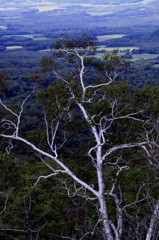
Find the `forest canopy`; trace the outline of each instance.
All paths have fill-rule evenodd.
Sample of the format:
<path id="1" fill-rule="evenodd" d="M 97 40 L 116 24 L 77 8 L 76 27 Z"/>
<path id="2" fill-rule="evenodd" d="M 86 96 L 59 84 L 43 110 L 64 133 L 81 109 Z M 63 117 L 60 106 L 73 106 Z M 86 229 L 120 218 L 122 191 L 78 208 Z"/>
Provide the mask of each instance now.
<path id="1" fill-rule="evenodd" d="M 42 74 L 31 76 L 38 85 L 28 94 L 23 95 L 17 105 L 9 102 L 9 99 L 0 99 L 1 111 L 1 124 L 0 128 L 1 146 L 1 190 L 0 199 L 1 203 L 0 216 L 1 220 L 0 235 L 3 239 L 64 239 L 91 239 L 116 240 L 123 239 L 154 240 L 158 238 L 158 218 L 159 210 L 158 187 L 158 171 L 159 167 L 158 156 L 158 112 L 159 90 L 158 86 L 140 88 L 136 90 L 130 87 L 123 79 L 123 73 L 129 68 L 130 62 L 123 57 L 119 56 L 118 51 L 108 52 L 100 60 L 91 55 L 97 50 L 94 39 L 84 34 L 80 39 L 60 38 L 54 45 L 52 56 L 42 58 Z M 38 125 L 34 124 L 35 118 L 39 121 Z"/>

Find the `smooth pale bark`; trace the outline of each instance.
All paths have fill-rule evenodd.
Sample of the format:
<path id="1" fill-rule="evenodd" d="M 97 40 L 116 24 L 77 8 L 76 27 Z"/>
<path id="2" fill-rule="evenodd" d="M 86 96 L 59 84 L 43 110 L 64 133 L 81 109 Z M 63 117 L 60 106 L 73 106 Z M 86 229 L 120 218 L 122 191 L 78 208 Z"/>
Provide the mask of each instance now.
<path id="1" fill-rule="evenodd" d="M 105 198 L 104 193 L 105 185 L 104 187 L 103 177 L 102 168 L 101 166 L 97 166 L 98 183 L 99 189 L 99 196 L 98 198 L 100 206 L 100 212 L 103 224 L 103 232 L 105 235 L 106 239 L 111 240 L 113 240 L 113 237 L 111 231 L 109 220 L 108 214 L 106 201 Z"/>
<path id="2" fill-rule="evenodd" d="M 97 144 L 96 155 L 96 167 L 98 182 L 98 192 L 99 196 L 98 198 L 100 206 L 100 210 L 101 217 L 103 224 L 103 232 L 107 240 L 113 240 L 113 237 L 111 231 L 108 214 L 106 201 L 105 198 L 104 194 L 105 188 L 103 173 L 103 168 L 102 149 L 102 145 L 101 138 L 95 126 L 93 125 L 91 125 L 91 129 Z M 84 107 L 81 103 L 78 103 L 78 105 L 82 112 L 87 122 L 91 124 L 91 120 L 90 120 L 85 108 Z"/>
<path id="3" fill-rule="evenodd" d="M 157 202 L 158 203 L 156 203 L 154 211 L 152 216 L 150 222 L 149 228 L 146 236 L 146 240 L 151 240 L 153 236 L 154 230 L 155 225 L 158 220 L 159 216 L 159 198 Z"/>

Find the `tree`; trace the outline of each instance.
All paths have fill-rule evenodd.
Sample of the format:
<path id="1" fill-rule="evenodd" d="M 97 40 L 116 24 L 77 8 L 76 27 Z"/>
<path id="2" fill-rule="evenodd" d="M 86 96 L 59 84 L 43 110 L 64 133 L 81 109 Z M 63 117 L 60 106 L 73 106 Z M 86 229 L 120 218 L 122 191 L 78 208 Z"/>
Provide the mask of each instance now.
<path id="1" fill-rule="evenodd" d="M 91 231 L 86 232 L 80 239 L 85 239 L 89 236 L 93 236 L 97 228 L 102 228 L 102 238 L 108 240 L 118 240 L 124 236 L 126 229 L 124 217 L 126 210 L 145 200 L 141 192 L 142 186 L 138 185 L 138 189 L 135 189 L 135 198 L 129 200 L 124 192 L 124 186 L 122 179 L 126 171 L 130 169 L 129 159 L 131 160 L 137 154 L 132 151 L 137 148 L 144 151 L 145 147 L 150 143 L 147 139 L 142 142 L 140 136 L 142 127 L 145 122 L 146 117 L 143 110 L 133 105 L 133 96 L 128 86 L 124 82 L 119 80 L 119 74 L 128 67 L 129 63 L 125 59 L 118 56 L 118 52 L 108 53 L 104 56 L 102 61 L 98 61 L 90 56 L 96 49 L 94 42 L 87 35 L 83 35 L 81 39 L 73 39 L 61 38 L 55 45 L 53 56 L 42 59 L 43 72 L 51 72 L 51 76 L 53 80 L 50 85 L 42 90 L 39 96 L 39 101 L 43 107 L 44 117 L 46 132 L 47 146 L 37 146 L 28 138 L 20 133 L 20 127 L 23 113 L 26 102 L 35 90 L 27 96 L 21 105 L 19 113 L 17 113 L 0 101 L 1 106 L 12 116 L 1 119 L 2 129 L 0 136 L 3 138 L 8 139 L 9 143 L 6 149 L 9 154 L 13 146 L 14 139 L 24 143 L 36 152 L 43 164 L 49 168 L 51 173 L 44 176 L 39 176 L 35 184 L 36 185 L 43 179 L 65 175 L 70 177 L 74 183 L 69 185 L 67 181 L 62 181 L 69 196 L 78 196 L 92 202 L 98 213 L 98 218 Z M 81 160 L 79 158 L 87 160 L 92 167 L 91 177 L 89 171 L 87 176 L 82 176 L 82 166 L 79 173 L 75 167 Z M 79 149 L 80 154 L 74 151 L 70 155 L 70 144 L 67 148 L 67 143 L 74 144 L 68 137 L 72 136 L 75 128 L 79 136 L 75 136 L 75 144 L 81 144 L 82 149 Z M 84 145 L 80 143 L 82 132 L 84 135 Z M 72 155 L 78 160 L 73 162 Z M 62 68 L 66 65 L 66 69 Z M 68 236 L 60 236 L 65 238 Z"/>
<path id="2" fill-rule="evenodd" d="M 142 146 L 142 147 L 145 151 L 145 158 L 146 158 L 148 162 L 149 168 L 151 168 L 158 171 L 159 167 L 159 163 L 158 152 L 159 145 L 158 141 L 159 137 L 159 121 L 158 116 L 156 120 L 155 118 L 149 120 L 148 124 L 145 127 L 145 140 L 146 138 L 148 142 L 152 142 L 154 143 L 153 145 L 149 144 L 146 146 Z M 153 200 L 150 203 L 152 214 L 151 212 L 148 229 L 146 236 L 146 240 L 150 240 L 153 239 L 154 235 L 154 230 L 159 228 L 158 227 L 159 207 L 159 202 L 158 193 L 156 190 L 156 195 L 158 196 L 153 197 L 153 195 L 148 196 Z M 158 183 L 157 186 L 158 188 Z"/>

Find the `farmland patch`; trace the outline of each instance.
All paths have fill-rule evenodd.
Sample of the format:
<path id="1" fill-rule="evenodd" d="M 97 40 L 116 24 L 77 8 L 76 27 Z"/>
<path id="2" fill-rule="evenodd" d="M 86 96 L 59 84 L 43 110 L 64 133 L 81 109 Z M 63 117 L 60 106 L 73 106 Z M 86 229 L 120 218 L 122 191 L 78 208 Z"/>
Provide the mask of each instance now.
<path id="1" fill-rule="evenodd" d="M 6 30 L 8 28 L 5 26 L 0 26 L 1 31 L 2 30 Z"/>
<path id="2" fill-rule="evenodd" d="M 90 11 L 86 12 L 92 16 L 102 16 L 112 14 L 115 12 L 105 12 L 107 11 L 103 12 L 88 12 Z"/>
<path id="3" fill-rule="evenodd" d="M 133 54 L 132 56 L 134 61 L 142 59 L 148 60 L 149 59 L 154 59 L 158 57 L 159 57 L 159 54 L 150 54 L 145 53 L 141 54 Z"/>
<path id="4" fill-rule="evenodd" d="M 121 38 L 127 35 L 123 34 L 115 34 L 113 35 L 104 35 L 96 36 L 98 41 L 104 41 L 108 40 Z"/>
<path id="5" fill-rule="evenodd" d="M 21 46 L 9 46 L 5 48 L 7 49 L 5 50 L 14 50 L 23 49 L 23 47 Z"/>

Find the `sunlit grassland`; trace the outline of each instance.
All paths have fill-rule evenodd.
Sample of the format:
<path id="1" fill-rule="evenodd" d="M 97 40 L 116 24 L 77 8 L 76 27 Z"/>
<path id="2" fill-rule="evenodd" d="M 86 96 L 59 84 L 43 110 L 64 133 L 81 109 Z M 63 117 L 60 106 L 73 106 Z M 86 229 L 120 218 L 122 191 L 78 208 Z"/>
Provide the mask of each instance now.
<path id="1" fill-rule="evenodd" d="M 12 19 L 12 20 L 16 19 L 14 20 L 19 19 L 21 19 L 21 17 L 17 16 L 4 16 L 3 19 L 5 20 L 9 19 L 8 20 Z"/>
<path id="2" fill-rule="evenodd" d="M 9 46 L 5 48 L 7 49 L 5 50 L 14 50 L 23 49 L 23 47 L 21 46 Z"/>
<path id="3" fill-rule="evenodd" d="M 100 8 L 104 7 L 104 8 L 112 6 L 111 4 L 90 4 L 80 3 L 77 5 L 82 5 L 80 6 L 84 7 L 88 8 L 86 7 L 93 8 Z"/>
<path id="4" fill-rule="evenodd" d="M 7 7 L 3 8 L 2 6 L 0 9 L 0 11 L 6 11 L 17 10 L 17 8 Z"/>
<path id="5" fill-rule="evenodd" d="M 154 64 L 153 67 L 155 68 L 159 68 L 159 64 Z"/>
<path id="6" fill-rule="evenodd" d="M 132 56 L 132 60 L 136 61 L 137 60 L 143 59 L 147 60 L 150 59 L 154 59 L 158 57 L 159 57 L 159 54 L 150 54 L 145 53 L 141 54 L 133 54 Z"/>
<path id="7" fill-rule="evenodd" d="M 2 37 L 22 37 L 29 38 L 35 40 L 49 40 L 52 38 L 46 38 L 41 35 L 40 33 L 40 35 L 36 34 L 38 35 L 34 34 L 27 34 L 23 35 L 7 35 Z"/>
<path id="8" fill-rule="evenodd" d="M 60 9 L 58 10 L 63 9 L 63 7 L 57 6 L 53 6 L 49 5 L 51 6 L 37 6 L 36 9 L 37 9 L 41 12 L 54 10 L 58 9 Z"/>
<path id="9" fill-rule="evenodd" d="M 8 28 L 5 26 L 0 26 L 1 31 L 2 30 L 6 30 Z"/>
<path id="10" fill-rule="evenodd" d="M 115 13 L 113 12 L 107 12 L 105 11 L 101 12 L 103 11 L 99 12 L 93 12 L 87 11 L 87 13 L 93 16 L 102 16 L 107 15 Z"/>
<path id="11" fill-rule="evenodd" d="M 155 0 L 141 0 L 141 3 L 146 4 L 147 4 L 154 1 Z"/>
<path id="12" fill-rule="evenodd" d="M 51 38 L 40 37 L 34 38 L 36 37 L 31 38 L 36 41 L 41 40 L 51 40 Z"/>
<path id="13" fill-rule="evenodd" d="M 130 50 L 131 51 L 135 49 L 140 49 L 137 47 L 132 47 L 134 46 L 128 47 L 107 47 L 104 45 L 98 45 L 98 49 L 99 51 L 103 50 L 108 51 L 112 51 L 116 50 L 123 51 Z"/>
<path id="14" fill-rule="evenodd" d="M 96 36 L 98 41 L 103 41 L 115 39 L 125 37 L 123 36 L 127 36 L 124 34 L 116 34 L 112 35 L 104 35 Z"/>
<path id="15" fill-rule="evenodd" d="M 103 45 L 99 45 L 98 47 L 99 53 L 98 51 L 95 55 L 98 58 L 102 58 L 102 57 L 104 54 L 104 52 L 99 52 L 101 51 L 109 51 L 111 52 L 115 50 L 118 50 L 120 55 L 121 55 L 125 54 L 128 49 L 130 52 L 136 49 L 140 49 L 137 47 L 118 47 L 120 48 L 114 47 L 104 47 Z M 132 61 L 135 61 L 145 59 L 145 60 L 154 59 L 158 57 L 159 57 L 159 54 L 150 54 L 144 53 L 142 54 L 132 54 Z"/>

